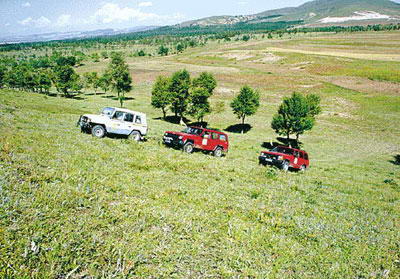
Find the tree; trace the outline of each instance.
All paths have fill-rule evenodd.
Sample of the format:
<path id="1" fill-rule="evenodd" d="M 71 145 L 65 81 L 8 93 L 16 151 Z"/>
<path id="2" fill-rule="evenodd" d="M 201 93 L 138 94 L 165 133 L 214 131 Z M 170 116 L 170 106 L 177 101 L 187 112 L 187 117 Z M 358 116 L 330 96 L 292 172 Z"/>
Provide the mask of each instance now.
<path id="1" fill-rule="evenodd" d="M 189 114 L 196 118 L 199 122 L 203 122 L 205 116 L 211 112 L 210 102 L 209 104 L 208 98 L 212 96 L 213 92 L 217 85 L 217 83 L 214 77 L 211 73 L 204 72 L 197 78 L 193 79 L 192 85 L 193 89 L 190 94 L 190 98 L 191 102 L 190 105 Z"/>
<path id="2" fill-rule="evenodd" d="M 250 36 L 248 35 L 243 35 L 242 40 L 246 42 L 250 40 Z"/>
<path id="3" fill-rule="evenodd" d="M 86 88 L 93 88 L 95 92 L 96 94 L 97 92 L 97 90 L 100 86 L 100 80 L 98 76 L 97 72 L 88 72 L 84 74 L 84 83 Z"/>
<path id="4" fill-rule="evenodd" d="M 276 115 L 274 115 L 271 125 L 272 129 L 274 129 L 277 134 L 286 136 L 288 141 L 290 140 L 290 135 L 295 133 L 297 143 L 299 140 L 299 136 L 305 132 L 311 130 L 315 123 L 315 116 L 321 112 L 320 103 L 320 97 L 313 94 L 305 96 L 299 93 L 295 93 L 289 98 L 285 98 L 280 106 Z"/>
<path id="5" fill-rule="evenodd" d="M 107 70 L 107 74 L 109 74 L 111 78 L 111 86 L 113 90 L 117 92 L 117 96 L 119 100 L 121 107 L 123 107 L 123 103 L 125 99 L 125 93 L 129 92 L 132 88 L 132 79 L 129 72 L 129 68 L 125 61 L 124 61 L 123 57 L 121 53 L 115 52 L 111 54 L 111 61 L 109 65 Z"/>
<path id="6" fill-rule="evenodd" d="M 182 70 L 173 74 L 171 79 L 170 86 L 169 90 L 171 94 L 171 110 L 175 113 L 175 117 L 179 115 L 182 119 L 185 112 L 186 112 L 189 99 L 189 91 L 191 82 L 190 75 L 187 70 Z"/>
<path id="7" fill-rule="evenodd" d="M 166 110 L 168 106 L 171 102 L 171 94 L 169 90 L 170 88 L 171 79 L 167 77 L 159 76 L 156 81 L 153 87 L 152 94 L 151 105 L 155 108 L 161 109 L 163 113 L 163 117 L 165 120 L 166 116 Z"/>
<path id="8" fill-rule="evenodd" d="M 179 53 L 183 52 L 184 48 L 184 46 L 180 43 L 178 43 L 176 47 L 177 52 Z"/>
<path id="9" fill-rule="evenodd" d="M 191 99 L 190 109 L 189 110 L 189 114 L 196 118 L 198 122 L 203 122 L 205 116 L 211 112 L 210 104 L 208 100 L 210 94 L 206 88 L 201 87 L 197 87 L 192 90 L 190 97 Z"/>
<path id="10" fill-rule="evenodd" d="M 169 53 L 169 49 L 166 47 L 162 45 L 163 46 L 160 46 L 158 50 L 158 54 L 162 56 L 167 56 Z"/>
<path id="11" fill-rule="evenodd" d="M 111 80 L 111 75 L 107 72 L 105 72 L 99 79 L 99 87 L 106 93 L 110 90 L 112 79 Z"/>
<path id="12" fill-rule="evenodd" d="M 78 87 L 79 80 L 79 76 L 77 75 L 72 67 L 68 65 L 64 65 L 66 66 L 56 66 L 54 69 L 54 81 L 53 81 L 58 92 L 62 92 L 65 96 L 69 96 L 69 90 L 74 89 L 78 92 L 79 85 Z"/>
<path id="13" fill-rule="evenodd" d="M 1 88 L 5 85 L 6 81 L 7 69 L 5 66 L 1 65 L 0 66 L 0 88 Z"/>
<path id="14" fill-rule="evenodd" d="M 246 85 L 246 86 L 242 87 L 238 96 L 232 101 L 231 106 L 235 115 L 236 114 L 238 118 L 242 120 L 242 124 L 245 124 L 244 123 L 246 116 L 250 116 L 256 113 L 256 112 L 260 105 L 259 99 L 260 97 L 258 92 Z"/>
<path id="15" fill-rule="evenodd" d="M 205 72 L 201 73 L 199 77 L 194 79 L 193 80 L 192 85 L 193 83 L 193 87 L 199 87 L 207 89 L 207 92 L 208 90 L 210 97 L 212 94 L 214 89 L 216 88 L 217 84 L 216 80 L 212 74 L 210 73 Z"/>
<path id="16" fill-rule="evenodd" d="M 49 70 L 45 69 L 41 69 L 38 73 L 37 86 L 40 92 L 42 93 L 43 91 L 47 94 L 48 94 L 52 84 L 51 81 Z"/>

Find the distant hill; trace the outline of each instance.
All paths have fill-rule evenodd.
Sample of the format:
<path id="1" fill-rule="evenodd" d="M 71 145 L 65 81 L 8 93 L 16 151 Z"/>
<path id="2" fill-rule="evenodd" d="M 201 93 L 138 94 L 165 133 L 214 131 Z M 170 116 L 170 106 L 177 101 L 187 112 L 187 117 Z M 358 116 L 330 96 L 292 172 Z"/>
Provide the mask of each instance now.
<path id="1" fill-rule="evenodd" d="M 267 11 L 252 15 L 230 16 L 218 16 L 185 22 L 179 25 L 180 27 L 197 26 L 224 25 L 240 23 L 252 23 L 302 20 L 305 25 L 348 25 L 356 23 L 361 24 L 386 23 L 394 23 L 400 22 L 400 4 L 389 0 L 315 0 L 304 4 L 298 7 L 291 7 Z"/>

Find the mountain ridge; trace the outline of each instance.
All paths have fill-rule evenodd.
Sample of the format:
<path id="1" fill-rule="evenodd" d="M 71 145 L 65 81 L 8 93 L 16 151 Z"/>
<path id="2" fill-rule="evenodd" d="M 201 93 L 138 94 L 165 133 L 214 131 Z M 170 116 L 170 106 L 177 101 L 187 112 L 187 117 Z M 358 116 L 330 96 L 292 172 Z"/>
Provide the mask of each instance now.
<path id="1" fill-rule="evenodd" d="M 389 0 L 314 0 L 303 4 L 297 7 L 289 7 L 278 9 L 270 10 L 251 15 L 247 15 L 229 16 L 230 15 L 208 17 L 196 20 L 187 21 L 177 25 L 181 27 L 196 26 L 225 25 L 245 22 L 250 23 L 266 22 L 303 20 L 306 25 L 313 25 L 323 23 L 330 23 L 322 20 L 331 17 L 335 18 L 342 17 L 344 18 L 342 23 L 356 21 L 361 22 L 381 21 L 383 20 L 400 22 L 400 4 Z M 358 15 L 357 13 L 363 13 L 363 16 Z M 336 22 L 331 22 L 337 24 L 338 19 Z"/>

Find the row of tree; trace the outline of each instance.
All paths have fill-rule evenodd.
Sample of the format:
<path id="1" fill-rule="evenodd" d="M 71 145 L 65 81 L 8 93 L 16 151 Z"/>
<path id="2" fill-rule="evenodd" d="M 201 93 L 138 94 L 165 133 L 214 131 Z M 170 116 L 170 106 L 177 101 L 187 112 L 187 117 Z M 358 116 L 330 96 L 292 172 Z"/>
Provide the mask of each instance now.
<path id="1" fill-rule="evenodd" d="M 71 92 L 78 92 L 85 87 L 89 88 L 93 88 L 96 92 L 98 88 L 102 88 L 106 92 L 111 89 L 116 93 L 122 107 L 125 97 L 125 93 L 130 91 L 132 87 L 132 80 L 128 66 L 125 62 L 121 53 L 113 52 L 108 66 L 104 73 L 100 75 L 96 72 L 86 73 L 82 77 L 76 73 L 75 68 L 77 61 L 74 56 L 65 56 L 57 55 L 46 59 L 42 58 L 25 61 L 8 60 L 0 62 L 0 87 L 7 87 L 9 88 L 43 93 L 48 93 L 53 86 L 59 92 L 69 97 Z"/>
<path id="2" fill-rule="evenodd" d="M 182 119 L 186 114 L 196 118 L 198 122 L 203 122 L 205 116 L 211 112 L 210 104 L 208 99 L 212 96 L 213 92 L 217 85 L 216 78 L 210 73 L 204 72 L 198 77 L 191 80 L 190 75 L 186 70 L 181 70 L 173 74 L 171 77 L 159 76 L 153 86 L 151 103 L 153 107 L 163 110 L 162 111 L 165 120 L 168 109 L 170 110 Z M 271 126 L 279 135 L 286 136 L 289 141 L 290 135 L 295 135 L 297 142 L 301 134 L 312 129 L 315 123 L 315 117 L 321 112 L 320 103 L 320 96 L 313 94 L 305 96 L 299 93 L 293 93 L 293 95 L 284 99 L 277 112 L 272 119 Z M 241 120 L 242 126 L 245 122 L 245 118 L 256 113 L 260 105 L 260 93 L 247 85 L 242 87 L 238 95 L 234 98 L 230 104 L 234 114 Z"/>

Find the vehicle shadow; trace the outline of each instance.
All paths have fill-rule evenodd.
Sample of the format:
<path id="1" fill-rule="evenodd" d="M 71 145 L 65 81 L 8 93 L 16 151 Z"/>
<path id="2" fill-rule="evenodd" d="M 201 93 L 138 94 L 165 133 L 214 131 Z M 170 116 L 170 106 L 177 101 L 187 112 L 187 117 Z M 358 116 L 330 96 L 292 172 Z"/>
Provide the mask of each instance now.
<path id="1" fill-rule="evenodd" d="M 223 131 L 225 131 L 233 133 L 245 133 L 249 132 L 252 128 L 253 127 L 249 124 L 236 124 L 228 127 Z"/>
<path id="2" fill-rule="evenodd" d="M 389 162 L 395 165 L 396 165 L 400 166 L 400 154 L 395 155 L 393 156 L 393 160 L 390 160 Z"/>

